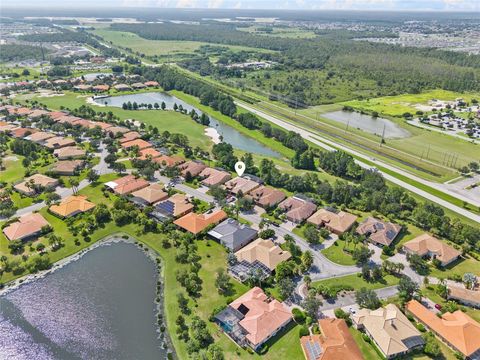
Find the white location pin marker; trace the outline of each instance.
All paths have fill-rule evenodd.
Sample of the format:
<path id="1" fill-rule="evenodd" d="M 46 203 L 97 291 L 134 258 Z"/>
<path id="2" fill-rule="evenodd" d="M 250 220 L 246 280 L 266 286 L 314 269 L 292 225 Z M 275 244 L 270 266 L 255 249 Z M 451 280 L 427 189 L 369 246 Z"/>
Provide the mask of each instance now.
<path id="1" fill-rule="evenodd" d="M 245 170 L 245 166 L 244 162 L 240 161 L 238 161 L 235 165 L 235 170 L 239 177 L 240 175 L 240 178 L 243 174 Z"/>

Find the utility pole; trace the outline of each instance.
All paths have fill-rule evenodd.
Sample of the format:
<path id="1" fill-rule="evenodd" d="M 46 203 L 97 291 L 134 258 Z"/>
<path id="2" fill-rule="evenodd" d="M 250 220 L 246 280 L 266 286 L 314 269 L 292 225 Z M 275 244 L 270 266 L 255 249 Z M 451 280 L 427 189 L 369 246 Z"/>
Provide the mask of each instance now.
<path id="1" fill-rule="evenodd" d="M 385 123 L 383 129 L 382 134 L 380 146 L 382 146 L 382 145 L 384 142 L 385 131 L 386 125 Z"/>

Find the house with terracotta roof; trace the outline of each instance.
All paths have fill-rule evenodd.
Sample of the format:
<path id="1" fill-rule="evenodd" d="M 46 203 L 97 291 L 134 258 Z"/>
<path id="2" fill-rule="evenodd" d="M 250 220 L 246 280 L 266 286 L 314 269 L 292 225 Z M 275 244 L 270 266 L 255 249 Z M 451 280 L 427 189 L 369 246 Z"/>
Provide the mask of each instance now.
<path id="1" fill-rule="evenodd" d="M 61 137 L 55 136 L 57 137 L 50 138 L 45 141 L 44 146 L 50 149 L 58 149 L 66 147 L 74 146 L 75 145 L 75 141 L 74 140 L 69 138 Z"/>
<path id="2" fill-rule="evenodd" d="M 112 126 L 107 129 L 108 133 L 112 133 L 114 137 L 116 137 L 120 135 L 122 135 L 131 131 L 130 129 L 125 127 L 119 126 Z"/>
<path id="3" fill-rule="evenodd" d="M 425 233 L 405 243 L 403 247 L 406 253 L 412 254 L 416 254 L 422 257 L 426 257 L 439 260 L 442 266 L 445 266 L 453 262 L 459 258 L 462 253 L 451 246 L 429 234 Z"/>
<path id="4" fill-rule="evenodd" d="M 32 109 L 32 112 L 27 116 L 31 119 L 35 119 L 43 115 L 48 115 L 49 113 L 50 112 L 42 109 Z"/>
<path id="5" fill-rule="evenodd" d="M 178 168 L 181 174 L 184 179 L 186 176 L 189 172 L 191 177 L 195 177 L 199 176 L 202 171 L 207 167 L 203 162 L 196 160 L 192 160 L 184 163 L 178 166 Z"/>
<path id="6" fill-rule="evenodd" d="M 215 320 L 226 334 L 239 345 L 243 347 L 247 346 L 251 348 L 255 351 L 259 350 L 263 344 L 278 333 L 288 325 L 292 319 L 292 314 L 288 307 L 284 304 L 275 299 L 269 298 L 260 287 L 254 287 L 228 305 L 228 307 L 215 316 Z"/>
<path id="7" fill-rule="evenodd" d="M 152 215 L 159 220 L 163 220 L 167 218 L 176 218 L 184 215 L 193 211 L 194 205 L 190 201 L 185 195 L 180 193 L 177 193 L 169 198 L 160 202 L 155 205 L 155 209 Z"/>
<path id="8" fill-rule="evenodd" d="M 274 188 L 268 187 L 262 185 L 250 192 L 249 195 L 253 200 L 255 204 L 263 208 L 270 208 L 274 206 L 283 201 L 286 197 L 285 193 L 282 191 Z"/>
<path id="9" fill-rule="evenodd" d="M 105 122 L 96 121 L 92 121 L 92 123 L 96 126 L 94 127 L 99 127 L 103 130 L 105 131 L 110 128 L 114 126 L 113 125 Z"/>
<path id="10" fill-rule="evenodd" d="M 49 112 L 48 115 L 52 120 L 55 120 L 66 115 L 67 115 L 67 113 L 62 111 L 51 111 L 53 112 Z"/>
<path id="11" fill-rule="evenodd" d="M 123 177 L 115 180 L 113 180 L 106 183 L 105 184 L 106 187 L 111 190 L 115 193 L 119 195 L 127 195 L 134 192 L 147 187 L 151 184 L 144 179 L 140 177 L 138 178 L 133 175 L 127 175 Z"/>
<path id="12" fill-rule="evenodd" d="M 160 201 L 162 201 L 168 198 L 168 193 L 164 191 L 164 186 L 160 184 L 155 183 L 136 191 L 132 192 L 130 200 L 136 203 L 144 206 L 151 205 Z"/>
<path id="13" fill-rule="evenodd" d="M 126 133 L 125 133 L 122 138 L 119 139 L 120 144 L 121 143 L 124 143 L 130 141 L 140 138 L 142 136 L 136 131 L 130 131 Z"/>
<path id="14" fill-rule="evenodd" d="M 38 130 L 32 128 L 28 128 L 20 127 L 10 131 L 10 136 L 14 137 L 15 138 L 23 138 L 28 136 L 38 131 Z"/>
<path id="15" fill-rule="evenodd" d="M 185 161 L 182 157 L 175 155 L 167 156 L 169 155 L 161 155 L 161 156 L 154 158 L 153 161 L 159 164 L 163 167 L 172 167 L 182 163 Z"/>
<path id="16" fill-rule="evenodd" d="M 51 170 L 54 173 L 63 176 L 71 176 L 75 175 L 84 165 L 86 163 L 82 160 L 63 160 L 55 163 Z"/>
<path id="17" fill-rule="evenodd" d="M 125 149 L 130 149 L 134 147 L 138 147 L 139 150 L 141 150 L 152 147 L 152 144 L 144 140 L 140 139 L 135 139 L 120 144 Z"/>
<path id="18" fill-rule="evenodd" d="M 447 299 L 456 301 L 460 303 L 471 307 L 480 308 L 480 291 L 478 288 L 474 289 L 468 289 L 460 285 L 449 285 L 448 288 Z"/>
<path id="19" fill-rule="evenodd" d="M 14 184 L 14 189 L 19 192 L 23 194 L 28 196 L 32 196 L 39 192 L 41 192 L 46 189 L 53 189 L 59 185 L 59 180 L 55 179 L 42 174 L 35 174 L 26 178 L 21 182 L 15 185 Z"/>
<path id="20" fill-rule="evenodd" d="M 118 91 L 126 91 L 131 90 L 131 87 L 129 85 L 125 84 L 117 84 L 113 86 L 114 89 Z"/>
<path id="21" fill-rule="evenodd" d="M 18 127 L 17 125 L 9 124 L 1 126 L 0 127 L 0 132 L 4 133 L 8 133 L 12 131 L 13 130 Z"/>
<path id="22" fill-rule="evenodd" d="M 230 193 L 236 195 L 240 193 L 246 195 L 261 186 L 260 180 L 256 181 L 249 176 L 245 175 L 242 177 L 237 177 L 228 181 L 224 185 L 226 190 Z"/>
<path id="23" fill-rule="evenodd" d="M 307 219 L 307 222 L 317 227 L 324 227 L 331 232 L 338 235 L 342 234 L 350 230 L 357 220 L 357 216 L 348 213 L 343 211 L 337 211 L 333 209 L 324 209 L 317 210 L 312 216 Z"/>
<path id="24" fill-rule="evenodd" d="M 80 213 L 86 212 L 94 208 L 95 204 L 87 200 L 87 196 L 79 195 L 70 196 L 62 200 L 58 205 L 54 205 L 50 206 L 49 211 L 58 216 L 62 218 L 66 218 L 74 216 Z"/>
<path id="25" fill-rule="evenodd" d="M 199 174 L 199 176 L 202 180 L 201 181 L 202 184 L 208 187 L 225 184 L 224 183 L 232 178 L 229 172 L 219 169 L 218 169 L 207 167 Z"/>
<path id="26" fill-rule="evenodd" d="M 357 344 L 349 331 L 345 319 L 325 318 L 318 321 L 319 327 L 321 334 L 315 334 L 307 336 L 303 336 L 300 340 L 303 352 L 306 360 L 363 360 L 364 358 Z"/>
<path id="27" fill-rule="evenodd" d="M 480 359 L 480 324 L 465 313 L 460 310 L 451 313 L 447 312 L 439 317 L 416 300 L 412 300 L 406 304 L 406 310 L 418 321 L 422 323 L 426 328 L 430 330 L 444 343 L 456 351 L 460 352 L 464 356 L 469 359 Z"/>
<path id="28" fill-rule="evenodd" d="M 31 114 L 34 111 L 29 108 L 25 107 L 19 107 L 14 110 L 13 113 L 17 115 L 24 116 Z"/>
<path id="29" fill-rule="evenodd" d="M 145 86 L 150 87 L 155 87 L 159 86 L 159 83 L 155 81 L 148 81 L 144 83 Z"/>
<path id="30" fill-rule="evenodd" d="M 400 225 L 392 223 L 379 220 L 372 217 L 369 217 L 357 227 L 356 232 L 361 235 L 365 235 L 368 239 L 372 243 L 381 247 L 386 246 L 390 246 L 391 244 L 399 234 L 403 228 Z"/>
<path id="31" fill-rule="evenodd" d="M 425 343 L 420 333 L 416 328 L 399 309 L 395 304 L 387 304 L 386 306 L 375 310 L 371 310 L 364 308 L 359 311 L 351 317 L 354 325 L 357 329 L 362 330 L 369 336 L 385 358 L 390 359 L 400 355 L 404 355 L 415 349 L 422 347 Z"/>
<path id="32" fill-rule="evenodd" d="M 278 264 L 291 258 L 290 252 L 285 251 L 275 244 L 270 240 L 257 239 L 239 250 L 235 254 L 237 262 L 233 264 L 229 264 L 228 270 L 233 277 L 242 282 L 248 279 L 253 270 L 262 280 L 263 280 L 269 277 L 275 270 Z"/>
<path id="33" fill-rule="evenodd" d="M 202 214 L 198 214 L 191 212 L 178 219 L 174 221 L 174 224 L 187 231 L 195 235 L 200 233 L 208 228 L 213 225 L 215 225 L 227 218 L 227 214 L 223 210 L 219 209 Z"/>
<path id="34" fill-rule="evenodd" d="M 137 157 L 141 160 L 154 159 L 163 155 L 158 151 L 153 148 L 150 147 L 139 151 L 139 156 Z"/>
<path id="35" fill-rule="evenodd" d="M 42 215 L 38 213 L 32 213 L 30 214 L 24 215 L 19 218 L 18 221 L 12 223 L 4 228 L 3 232 L 7 239 L 11 241 L 14 240 L 24 240 L 30 238 L 36 237 L 40 235 L 44 226 L 50 225 L 46 219 Z"/>
<path id="36" fill-rule="evenodd" d="M 96 85 L 92 87 L 92 90 L 95 92 L 105 92 L 109 90 L 110 88 L 110 86 L 106 85 Z"/>
<path id="37" fill-rule="evenodd" d="M 308 219 L 315 211 L 317 207 L 314 203 L 309 200 L 302 197 L 297 196 L 293 196 L 286 199 L 279 204 L 278 208 L 285 212 L 286 218 L 290 221 L 299 224 Z"/>
<path id="38" fill-rule="evenodd" d="M 47 140 L 51 138 L 55 137 L 55 135 L 51 133 L 47 132 L 40 131 L 33 133 L 26 137 L 26 139 L 38 144 L 42 144 Z"/>
<path id="39" fill-rule="evenodd" d="M 68 146 L 63 148 L 55 149 L 53 153 L 59 160 L 73 159 L 77 159 L 85 157 L 86 153 L 87 152 L 83 149 L 76 146 Z"/>

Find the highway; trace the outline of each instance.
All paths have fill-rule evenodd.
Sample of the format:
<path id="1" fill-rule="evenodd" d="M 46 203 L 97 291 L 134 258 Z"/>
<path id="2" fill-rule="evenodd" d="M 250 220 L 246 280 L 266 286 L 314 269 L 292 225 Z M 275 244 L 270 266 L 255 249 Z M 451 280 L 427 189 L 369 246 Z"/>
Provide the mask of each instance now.
<path id="1" fill-rule="evenodd" d="M 261 111 L 250 105 L 236 100 L 237 105 L 287 130 L 297 132 L 305 139 L 329 151 L 340 149 L 359 158 L 366 160 L 379 166 L 395 172 L 401 175 L 412 179 L 427 186 L 432 187 L 432 183 L 391 165 L 370 157 L 357 151 L 325 138 L 321 135 L 297 126 Z M 480 223 L 480 215 L 477 215 L 468 210 L 455 205 L 432 194 L 380 170 L 385 179 L 418 195 L 461 215 Z M 355 160 L 362 168 L 372 168 L 372 166 L 360 160 Z M 450 194 L 448 195 L 452 195 L 463 200 L 458 194 Z M 439 188 L 438 183 L 436 189 L 446 192 Z"/>

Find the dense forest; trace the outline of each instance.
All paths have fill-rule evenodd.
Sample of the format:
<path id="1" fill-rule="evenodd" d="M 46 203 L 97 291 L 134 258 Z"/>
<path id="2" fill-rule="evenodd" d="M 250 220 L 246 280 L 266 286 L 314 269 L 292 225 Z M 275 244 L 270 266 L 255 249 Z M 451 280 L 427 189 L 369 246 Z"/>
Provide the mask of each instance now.
<path id="1" fill-rule="evenodd" d="M 47 49 L 36 46 L 10 44 L 0 45 L 0 61 L 3 62 L 17 61 L 28 60 L 42 60 L 44 55 L 46 56 L 49 52 Z"/>
<path id="2" fill-rule="evenodd" d="M 359 84 L 343 84 L 349 88 L 339 91 L 348 93 L 348 98 L 360 98 L 366 90 L 368 96 L 391 95 L 402 93 L 416 93 L 425 89 L 438 88 L 455 91 L 478 91 L 480 87 L 480 56 L 456 52 L 443 51 L 429 48 L 411 48 L 384 44 L 355 41 L 341 32 L 336 38 L 332 32 L 309 39 L 286 38 L 257 35 L 237 30 L 234 25 L 219 25 L 213 24 L 193 25 L 165 23 L 161 24 L 112 24 L 114 30 L 133 32 L 147 39 L 164 40 L 189 40 L 228 45 L 238 45 L 273 51 L 268 54 L 256 54 L 263 59 L 278 62 L 284 71 L 283 75 L 297 75 L 303 71 L 322 72 L 325 77 L 330 73 L 358 80 Z M 318 84 L 314 81 L 298 86 L 289 80 L 282 83 L 269 82 L 262 79 L 256 79 L 256 86 L 281 95 L 300 98 L 308 104 L 325 103 L 341 100 L 330 94 L 318 94 Z M 201 68 L 200 74 L 208 75 L 214 71 L 204 58 L 184 63 L 186 67 Z M 231 73 L 223 74 L 219 71 L 219 76 L 232 77 Z"/>

